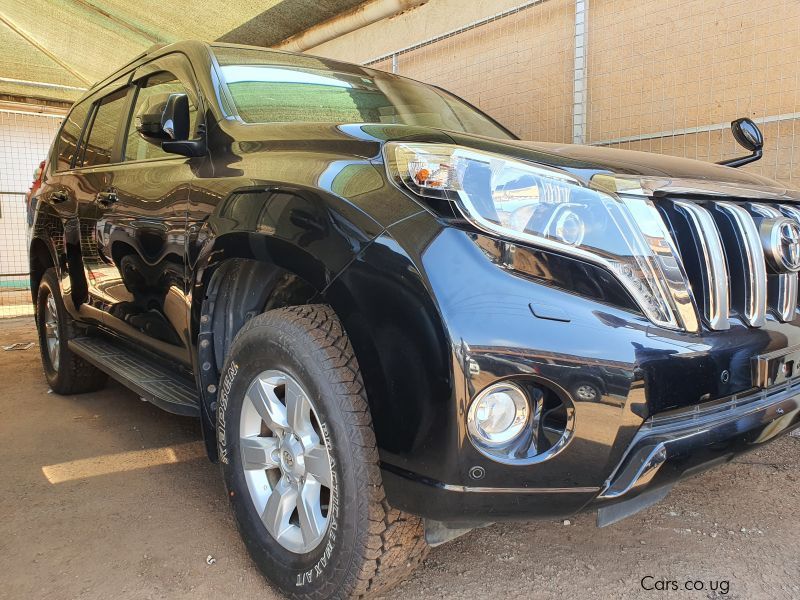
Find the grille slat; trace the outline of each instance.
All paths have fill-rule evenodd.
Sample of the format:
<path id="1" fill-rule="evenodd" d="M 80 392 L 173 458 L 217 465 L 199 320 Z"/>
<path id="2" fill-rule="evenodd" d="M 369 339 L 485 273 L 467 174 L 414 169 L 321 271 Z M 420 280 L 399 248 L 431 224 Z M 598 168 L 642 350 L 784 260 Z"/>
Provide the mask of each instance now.
<path id="1" fill-rule="evenodd" d="M 700 205 L 689 201 L 674 201 L 674 205 L 678 212 L 682 214 L 689 229 L 689 234 L 699 258 L 699 263 L 692 271 L 699 279 L 695 294 L 700 293 L 699 302 L 704 321 L 711 329 L 720 330 L 729 328 L 729 314 L 730 308 L 728 282 L 728 273 L 722 241 L 711 213 Z"/>
<path id="2" fill-rule="evenodd" d="M 775 291 L 775 303 L 773 308 L 778 319 L 783 322 L 788 322 L 793 320 L 797 305 L 798 297 L 798 279 L 797 274 L 781 274 L 776 277 L 778 282 Z"/>
<path id="3" fill-rule="evenodd" d="M 788 205 L 779 205 L 779 209 L 781 213 L 785 216 L 794 220 L 800 225 L 800 209 L 794 206 Z"/>
<path id="4" fill-rule="evenodd" d="M 751 214 L 741 205 L 726 201 L 713 202 L 715 220 L 721 233 L 731 277 L 731 306 L 745 323 L 752 327 L 762 327 L 766 321 L 767 299 L 767 275 L 765 258 L 757 226 Z"/>

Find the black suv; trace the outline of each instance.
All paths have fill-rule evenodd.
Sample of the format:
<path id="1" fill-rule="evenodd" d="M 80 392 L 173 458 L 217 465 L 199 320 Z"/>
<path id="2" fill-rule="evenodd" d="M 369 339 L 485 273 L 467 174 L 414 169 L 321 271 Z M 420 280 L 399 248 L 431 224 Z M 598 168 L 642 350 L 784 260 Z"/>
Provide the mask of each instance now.
<path id="1" fill-rule="evenodd" d="M 200 417 L 210 459 L 220 461 L 233 511 L 253 561 L 288 595 L 301 598 L 357 597 L 386 590 L 416 567 L 428 548 L 483 524 L 501 520 L 566 517 L 582 510 L 597 510 L 600 525 L 610 524 L 662 499 L 679 478 L 720 462 L 799 425 L 800 333 L 797 309 L 800 262 L 800 193 L 734 168 L 646 153 L 524 142 L 478 109 L 443 90 L 376 70 L 315 57 L 232 45 L 185 42 L 150 50 L 93 87 L 72 109 L 54 143 L 38 202 L 29 262 L 45 374 L 54 392 L 69 394 L 98 389 L 109 375 L 167 411 Z M 754 154 L 731 162 L 737 166 L 759 157 L 763 140 L 752 121 L 737 120 L 733 132 Z"/>

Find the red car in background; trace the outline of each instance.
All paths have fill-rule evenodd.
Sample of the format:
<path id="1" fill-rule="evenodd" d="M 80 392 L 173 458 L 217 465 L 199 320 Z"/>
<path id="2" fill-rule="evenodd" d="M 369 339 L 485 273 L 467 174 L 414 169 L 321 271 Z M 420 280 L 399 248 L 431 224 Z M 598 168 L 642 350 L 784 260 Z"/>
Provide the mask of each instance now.
<path id="1" fill-rule="evenodd" d="M 33 180 L 30 188 L 25 197 L 26 201 L 28 227 L 32 226 L 33 222 L 33 217 L 35 213 L 36 203 L 35 195 L 42 184 L 43 178 L 45 171 L 46 163 L 43 159 L 35 170 L 33 176 Z"/>

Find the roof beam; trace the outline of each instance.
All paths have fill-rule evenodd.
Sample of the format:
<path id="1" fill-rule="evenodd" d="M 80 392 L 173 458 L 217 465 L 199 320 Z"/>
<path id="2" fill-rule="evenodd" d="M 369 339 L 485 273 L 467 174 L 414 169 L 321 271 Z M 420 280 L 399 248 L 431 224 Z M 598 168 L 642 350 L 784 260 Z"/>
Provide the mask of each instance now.
<path id="1" fill-rule="evenodd" d="M 82 75 L 42 45 L 37 39 L 27 32 L 20 28 L 17 24 L 12 21 L 4 14 L 0 12 L 0 21 L 25 40 L 40 52 L 44 54 L 53 61 L 61 66 L 80 81 L 89 86 L 92 82 Z"/>
<path id="2" fill-rule="evenodd" d="M 78 91 L 86 91 L 88 88 L 67 85 L 36 81 L 24 80 L 0 76 L 0 82 L 5 83 L 17 84 L 25 86 L 40 87 L 58 89 Z"/>
<path id="3" fill-rule="evenodd" d="M 153 43 L 162 43 L 168 40 L 159 38 L 135 24 L 116 16 L 109 12 L 95 5 L 87 0 L 72 0 L 72 2 L 81 6 L 87 10 L 97 13 L 116 24 L 127 29 L 136 35 L 144 38 Z"/>

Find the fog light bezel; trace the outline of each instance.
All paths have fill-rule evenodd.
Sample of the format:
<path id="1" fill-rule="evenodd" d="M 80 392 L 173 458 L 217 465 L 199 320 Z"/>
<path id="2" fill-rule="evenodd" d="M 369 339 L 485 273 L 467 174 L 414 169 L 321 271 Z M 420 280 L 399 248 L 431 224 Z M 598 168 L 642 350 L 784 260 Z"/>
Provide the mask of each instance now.
<path id="1" fill-rule="evenodd" d="M 536 376 L 525 376 L 496 380 L 473 395 L 465 413 L 465 436 L 471 445 L 478 453 L 495 462 L 511 466 L 526 466 L 543 463 L 552 459 L 561 453 L 574 438 L 576 420 L 575 407 L 569 395 L 560 386 Z M 492 445 L 483 442 L 481 436 L 477 435 L 475 427 L 470 425 L 479 400 L 503 387 L 512 387 L 520 391 L 528 404 L 528 417 L 525 425 L 518 434 L 504 443 Z"/>
<path id="2" fill-rule="evenodd" d="M 522 435 L 530 422 L 530 402 L 528 396 L 522 388 L 514 383 L 505 381 L 493 384 L 486 388 L 474 397 L 468 409 L 467 422 L 468 431 L 474 442 L 491 449 L 499 448 L 512 443 Z M 505 393 L 511 399 L 514 404 L 515 417 L 507 431 L 516 424 L 517 429 L 505 434 L 496 434 L 494 438 L 484 430 L 478 423 L 477 412 L 481 403 L 490 396 L 499 393 Z"/>

